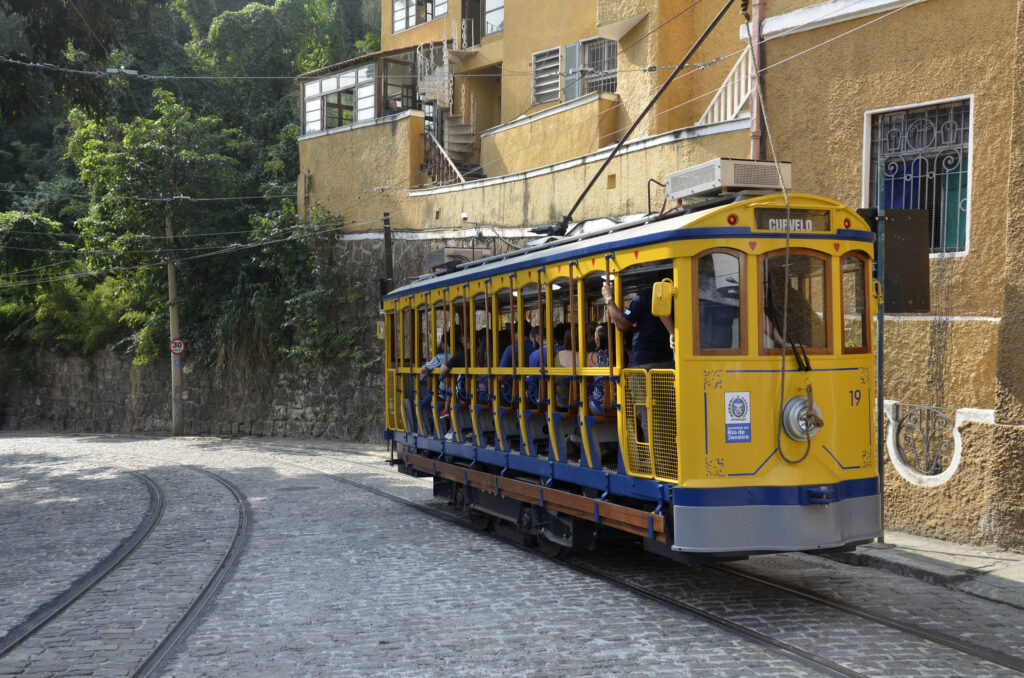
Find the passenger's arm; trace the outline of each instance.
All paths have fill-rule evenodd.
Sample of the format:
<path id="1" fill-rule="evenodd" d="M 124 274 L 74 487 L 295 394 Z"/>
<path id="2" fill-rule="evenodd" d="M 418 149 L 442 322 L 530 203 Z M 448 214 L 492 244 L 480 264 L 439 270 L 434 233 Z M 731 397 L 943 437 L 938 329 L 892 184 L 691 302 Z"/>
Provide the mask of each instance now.
<path id="1" fill-rule="evenodd" d="M 609 283 L 605 282 L 602 288 L 602 295 L 605 301 L 606 306 L 609 318 L 619 331 L 624 332 L 632 328 L 633 324 L 630 320 L 625 317 L 614 301 L 614 294 L 613 289 Z"/>

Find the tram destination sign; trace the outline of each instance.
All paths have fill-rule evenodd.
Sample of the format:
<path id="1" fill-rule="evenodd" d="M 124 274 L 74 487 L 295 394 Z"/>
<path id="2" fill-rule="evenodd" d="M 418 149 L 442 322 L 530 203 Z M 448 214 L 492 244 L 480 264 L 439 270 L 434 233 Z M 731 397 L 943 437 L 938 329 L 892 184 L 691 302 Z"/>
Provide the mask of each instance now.
<path id="1" fill-rule="evenodd" d="M 766 231 L 784 232 L 788 230 L 792 232 L 807 232 L 830 231 L 830 213 L 826 210 L 817 210 L 795 209 L 788 211 L 784 209 L 755 209 L 755 222 L 757 230 Z"/>

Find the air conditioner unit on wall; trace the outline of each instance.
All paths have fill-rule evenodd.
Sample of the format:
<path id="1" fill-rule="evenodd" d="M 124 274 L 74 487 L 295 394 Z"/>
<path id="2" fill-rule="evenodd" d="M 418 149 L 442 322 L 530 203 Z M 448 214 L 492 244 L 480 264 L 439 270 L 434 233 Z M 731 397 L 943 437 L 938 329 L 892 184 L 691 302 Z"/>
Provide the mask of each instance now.
<path id="1" fill-rule="evenodd" d="M 780 162 L 777 170 L 775 163 L 768 161 L 745 160 L 726 158 L 718 158 L 689 168 L 666 175 L 666 196 L 668 200 L 675 200 L 687 197 L 713 195 L 726 191 L 745 190 L 791 190 L 791 162 Z M 781 183 L 779 175 L 780 170 L 782 177 Z"/>

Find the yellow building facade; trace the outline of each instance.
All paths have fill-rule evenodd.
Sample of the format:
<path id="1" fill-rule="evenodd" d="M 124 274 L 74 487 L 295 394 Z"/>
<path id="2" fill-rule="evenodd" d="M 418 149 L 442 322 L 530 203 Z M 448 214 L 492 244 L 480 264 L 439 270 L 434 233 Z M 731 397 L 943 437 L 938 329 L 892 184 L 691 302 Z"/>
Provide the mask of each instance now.
<path id="1" fill-rule="evenodd" d="M 887 314 L 885 321 L 885 390 L 887 423 L 886 525 L 934 536 L 1024 549 L 1024 362 L 1018 349 L 1024 341 L 1024 195 L 1024 0 L 752 0 L 749 23 L 736 2 L 624 145 L 573 215 L 573 222 L 659 210 L 664 192 L 650 180 L 715 157 L 773 157 L 793 162 L 793 187 L 862 208 L 927 210 L 931 308 L 924 312 Z M 683 0 L 382 0 L 381 52 L 300 76 L 302 134 L 297 194 L 300 213 L 323 209 L 344 217 L 346 238 L 378 238 L 386 211 L 396 237 L 533 237 L 527 229 L 558 224 L 672 70 L 726 3 Z M 755 65 L 759 63 L 765 113 L 758 112 Z M 889 267 L 902 264 L 899 250 L 887 252 Z"/>

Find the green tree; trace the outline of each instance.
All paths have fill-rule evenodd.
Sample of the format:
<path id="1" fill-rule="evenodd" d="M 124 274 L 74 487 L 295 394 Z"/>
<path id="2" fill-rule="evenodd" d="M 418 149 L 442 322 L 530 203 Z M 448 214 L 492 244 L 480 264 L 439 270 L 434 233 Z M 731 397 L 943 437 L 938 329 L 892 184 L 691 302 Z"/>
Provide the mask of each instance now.
<path id="1" fill-rule="evenodd" d="M 164 306 L 161 300 L 166 297 L 165 269 L 158 264 L 208 253 L 237 240 L 237 232 L 246 222 L 235 201 L 216 199 L 236 196 L 239 188 L 238 162 L 233 155 L 239 148 L 237 130 L 226 129 L 216 116 L 196 116 L 165 90 L 155 91 L 154 119 L 138 117 L 128 123 L 91 119 L 78 110 L 70 116 L 74 130 L 67 152 L 79 169 L 81 180 L 96 197 L 87 216 L 77 222 L 89 251 L 87 257 L 94 269 L 110 271 L 131 281 L 135 289 L 143 292 L 138 299 L 145 313 Z M 183 266 L 181 306 L 196 305 L 205 295 L 205 287 L 215 291 L 219 271 L 203 263 Z M 160 343 L 150 336 L 137 344 L 139 362 L 151 359 Z M 176 234 L 173 243 L 166 238 L 168 231 Z"/>

